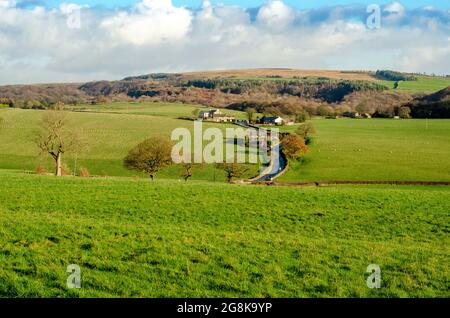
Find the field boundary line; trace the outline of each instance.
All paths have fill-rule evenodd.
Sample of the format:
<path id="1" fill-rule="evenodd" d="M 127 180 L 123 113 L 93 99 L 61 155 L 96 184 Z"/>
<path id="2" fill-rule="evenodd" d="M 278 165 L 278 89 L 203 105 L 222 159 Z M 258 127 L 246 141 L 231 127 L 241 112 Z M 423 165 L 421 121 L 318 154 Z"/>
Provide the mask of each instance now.
<path id="1" fill-rule="evenodd" d="M 305 182 L 277 182 L 279 181 L 271 182 L 253 182 L 252 184 L 256 185 L 260 184 L 264 185 L 279 186 L 298 186 L 309 187 L 313 186 L 318 187 L 324 186 L 341 185 L 387 185 L 410 186 L 450 186 L 450 181 L 401 181 L 397 180 L 385 181 L 362 180 L 360 181 L 321 181 L 313 182 L 315 181 Z"/>

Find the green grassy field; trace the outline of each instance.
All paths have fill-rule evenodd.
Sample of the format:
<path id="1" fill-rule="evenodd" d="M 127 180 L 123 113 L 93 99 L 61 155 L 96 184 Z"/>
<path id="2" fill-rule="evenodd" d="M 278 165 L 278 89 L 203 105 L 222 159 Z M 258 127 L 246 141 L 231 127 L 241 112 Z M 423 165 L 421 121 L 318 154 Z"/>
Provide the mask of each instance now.
<path id="1" fill-rule="evenodd" d="M 450 188 L 380 187 L 348 187 L 302 188 L 242 186 L 199 182 L 181 183 L 166 180 L 150 181 L 127 179 L 93 179 L 44 177 L 0 171 L 0 297 L 450 297 L 448 286 L 450 250 L 449 232 Z M 382 289 L 369 289 L 366 285 L 368 264 L 377 264 L 381 267 Z M 66 268 L 70 263 L 81 266 L 81 289 L 68 289 Z"/>
<path id="2" fill-rule="evenodd" d="M 292 162 L 291 169 L 279 180 L 286 181 L 374 180 L 441 181 L 450 181 L 450 120 L 399 120 L 381 119 L 363 120 L 341 119 L 336 120 L 314 119 L 317 133 L 310 151 L 301 162 Z M 94 175 L 127 176 L 141 176 L 137 173 L 123 169 L 122 160 L 130 148 L 149 136 L 158 135 L 170 135 L 173 129 L 180 127 L 186 127 L 192 130 L 193 122 L 177 119 L 181 116 L 189 116 L 196 106 L 190 105 L 148 103 L 123 104 L 119 103 L 99 106 L 80 106 L 70 116 L 72 125 L 81 129 L 88 140 L 89 148 L 87 152 L 76 156 L 74 154 L 66 156 L 65 161 L 71 171 L 76 167 L 86 167 Z M 0 168 L 32 171 L 39 165 L 45 166 L 52 172 L 52 163 L 48 157 L 38 156 L 38 150 L 34 142 L 34 138 L 42 112 L 36 110 L 2 109 L 0 115 L 4 119 L 0 133 Z M 195 167 L 194 179 L 213 181 L 224 181 L 224 175 L 209 165 Z M 160 177 L 178 179 L 182 168 L 175 166 L 160 172 Z M 218 124 L 205 124 L 205 128 L 216 127 L 223 129 L 234 126 Z M 257 174 L 257 166 L 249 166 L 248 178 Z M 295 131 L 297 126 L 282 127 L 283 131 Z"/>
<path id="3" fill-rule="evenodd" d="M 399 82 L 399 87 L 395 91 L 414 94 L 422 93 L 425 94 L 430 94 L 438 91 L 450 86 L 450 78 L 440 77 L 426 77 L 420 76 L 417 81 L 403 81 Z M 394 91 L 394 87 L 395 81 L 379 81 Z"/>
<path id="4" fill-rule="evenodd" d="M 71 171 L 76 167 L 87 167 L 91 174 L 96 175 L 125 176 L 140 176 L 140 174 L 124 169 L 122 163 L 124 158 L 130 149 L 146 138 L 156 135 L 170 136 L 175 128 L 185 127 L 193 131 L 193 121 L 176 119 L 177 117 L 190 116 L 192 111 L 197 106 L 152 103 L 144 104 L 137 103 L 125 104 L 119 103 L 99 106 L 79 106 L 76 110 L 85 110 L 70 113 L 69 122 L 72 126 L 80 129 L 87 140 L 89 147 L 87 151 L 80 155 L 68 154 L 65 158 L 65 162 Z M 0 132 L 0 168 L 9 169 L 34 171 L 38 165 L 46 166 L 49 171 L 53 171 L 53 164 L 47 156 L 39 156 L 39 152 L 34 142 L 35 135 L 43 112 L 38 110 L 2 109 L 0 115 L 4 120 Z M 224 181 L 224 176 L 211 165 L 203 165 L 194 168 L 194 179 Z M 158 176 L 164 178 L 179 178 L 181 171 L 181 167 L 173 166 L 160 172 Z M 204 129 L 212 127 L 218 127 L 224 132 L 225 128 L 236 127 L 228 124 L 218 124 L 204 123 Z M 258 166 L 248 165 L 249 171 L 246 176 L 251 177 L 257 175 Z"/>
<path id="5" fill-rule="evenodd" d="M 98 105 L 81 105 L 73 106 L 70 108 L 76 111 L 93 112 L 110 113 L 136 115 L 146 115 L 171 118 L 176 119 L 185 117 L 189 118 L 193 117 L 192 112 L 196 110 L 206 110 L 211 108 L 200 105 L 179 104 L 169 103 L 155 103 L 133 102 L 115 102 L 113 103 L 109 103 Z M 225 110 L 226 113 L 234 116 L 239 119 L 246 119 L 248 115 L 244 112 L 229 110 Z"/>
<path id="6" fill-rule="evenodd" d="M 347 186 L 311 188 L 227 185 L 223 173 L 208 165 L 194 168 L 194 180 L 180 183 L 181 168 L 176 166 L 162 171 L 155 182 L 122 168 L 122 160 L 130 148 L 149 136 L 170 134 L 174 128 L 184 127 L 192 129 L 193 123 L 178 117 L 190 117 L 196 105 L 145 103 L 119 103 L 96 106 L 78 105 L 70 115 L 71 125 L 82 130 L 88 140 L 89 150 L 78 156 L 77 164 L 88 168 L 91 174 L 116 176 L 101 178 L 52 177 L 26 174 L 19 170 L 33 171 L 40 163 L 51 169 L 51 162 L 38 156 L 33 140 L 42 112 L 36 110 L 0 109 L 0 115 L 3 119 L 0 137 L 0 297 L 450 297 L 448 285 L 450 252 L 449 235 L 450 187 Z M 282 181 L 357 180 L 399 180 L 450 181 L 450 120 L 335 120 L 315 119 L 316 135 L 309 154 L 282 177 Z M 382 269 L 382 288 L 374 291 L 366 286 L 366 267 L 377 263 Z M 82 289 L 68 289 L 66 267 L 71 264 L 80 265 L 82 274 Z M 206 124 L 205 127 L 226 128 L 230 125 Z M 256 175 L 257 168 L 254 164 L 246 176 Z M 72 169 L 75 157 L 64 158 Z M 297 127 L 281 127 L 285 131 L 294 131 Z M 235 113 L 240 119 L 246 114 Z"/>
<path id="7" fill-rule="evenodd" d="M 314 119 L 313 123 L 317 131 L 309 153 L 305 155 L 302 161 L 292 163 L 291 168 L 280 180 L 285 181 L 320 181 L 353 180 L 375 180 L 430 181 L 450 181 L 450 120 L 401 120 L 379 119 L 364 120 L 344 119 L 333 120 L 323 119 Z M 281 128 L 285 131 L 294 131 L 298 128 L 294 126 Z"/>
<path id="8" fill-rule="evenodd" d="M 404 93 L 417 94 L 431 94 L 450 86 L 450 78 L 442 77 L 418 76 L 418 81 L 400 81 L 397 89 L 394 89 L 395 81 L 379 80 L 374 78 L 373 81 L 377 82 L 384 85 L 390 89 L 396 91 Z M 296 81 L 299 80 L 305 82 L 313 82 L 319 79 L 328 77 L 311 76 L 295 78 L 291 78 L 283 77 L 279 78 L 275 77 L 248 76 L 246 77 L 238 77 L 233 79 L 238 80 L 266 81 L 281 81 L 292 80 Z"/>

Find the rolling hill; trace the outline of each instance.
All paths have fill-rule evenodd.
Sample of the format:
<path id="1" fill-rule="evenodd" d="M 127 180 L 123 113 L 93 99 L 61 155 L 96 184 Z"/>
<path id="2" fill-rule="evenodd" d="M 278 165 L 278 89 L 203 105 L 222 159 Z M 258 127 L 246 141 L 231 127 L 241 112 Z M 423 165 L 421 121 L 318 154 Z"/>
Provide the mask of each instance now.
<path id="1" fill-rule="evenodd" d="M 0 86 L 0 99 L 8 99 L 13 106 L 23 108 L 44 108 L 53 103 L 60 101 L 71 104 L 99 102 L 102 98 L 111 101 L 129 101 L 140 99 L 169 102 L 199 103 L 205 105 L 212 105 L 223 107 L 233 103 L 251 99 L 257 100 L 264 94 L 271 98 L 280 98 L 284 96 L 292 96 L 311 101 L 313 100 L 326 103 L 341 103 L 345 97 L 357 92 L 389 90 L 394 94 L 414 94 L 433 93 L 450 85 L 450 78 L 425 76 L 417 76 L 417 81 L 400 82 L 398 88 L 394 89 L 394 81 L 379 80 L 374 73 L 366 71 L 333 71 L 311 70 L 277 69 L 250 69 L 246 70 L 235 70 L 213 71 L 168 74 L 160 73 L 128 77 L 118 81 L 101 81 L 73 84 L 49 84 Z M 221 80 L 221 86 L 195 85 L 201 81 L 208 82 Z"/>

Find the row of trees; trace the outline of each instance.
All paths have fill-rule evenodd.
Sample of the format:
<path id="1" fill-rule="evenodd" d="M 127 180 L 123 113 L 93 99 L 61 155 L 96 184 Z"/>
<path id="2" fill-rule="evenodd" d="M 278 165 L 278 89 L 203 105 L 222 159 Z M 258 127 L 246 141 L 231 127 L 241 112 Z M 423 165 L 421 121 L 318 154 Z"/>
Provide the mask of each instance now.
<path id="1" fill-rule="evenodd" d="M 383 80 L 396 81 L 396 82 L 401 81 L 416 81 L 418 80 L 416 76 L 408 74 L 395 71 L 387 70 L 378 70 L 375 74 L 375 76 L 379 79 Z"/>
<path id="2" fill-rule="evenodd" d="M 240 95 L 258 92 L 264 92 L 273 95 L 287 95 L 310 99 L 316 99 L 325 101 L 329 103 L 342 101 L 345 96 L 353 92 L 362 91 L 379 91 L 388 90 L 388 87 L 378 83 L 367 81 L 334 80 L 327 78 L 320 78 L 316 79 L 289 79 L 272 81 L 270 80 L 248 80 L 226 79 L 202 79 L 190 80 L 183 85 L 186 87 L 192 87 L 210 90 L 217 90 L 223 93 Z"/>
<path id="3" fill-rule="evenodd" d="M 128 169 L 146 173 L 153 180 L 158 172 L 162 169 L 172 165 L 172 158 L 171 154 L 173 145 L 169 138 L 160 136 L 155 136 L 145 140 L 129 151 L 128 155 L 124 158 L 124 166 Z M 215 166 L 226 173 L 227 181 L 230 182 L 235 178 L 240 178 L 249 170 L 243 165 L 235 163 L 220 163 Z M 183 163 L 182 166 L 183 170 L 181 176 L 187 182 L 193 175 L 194 164 L 190 163 Z"/>
<path id="4" fill-rule="evenodd" d="M 50 156 L 53 160 L 55 164 L 55 176 L 63 176 L 63 156 L 68 153 L 75 153 L 80 154 L 88 149 L 88 145 L 83 135 L 69 124 L 68 118 L 69 112 L 65 111 L 63 104 L 59 104 L 47 111 L 43 115 L 40 124 L 40 128 L 35 139 L 36 144 L 42 153 Z M 124 158 L 124 166 L 129 169 L 145 173 L 153 180 L 158 172 L 162 169 L 171 165 L 172 161 L 171 153 L 172 149 L 172 143 L 170 139 L 166 137 L 156 136 L 145 140 L 129 151 L 128 155 Z M 247 170 L 243 165 L 232 163 L 226 163 L 222 164 L 218 164 L 217 168 L 221 169 L 226 173 L 227 179 L 230 183 L 234 178 L 240 178 Z M 183 171 L 181 176 L 187 181 L 193 176 L 193 171 L 194 165 L 190 163 L 186 163 L 182 165 Z M 0 130 L 1 128 L 2 118 L 0 118 Z"/>
<path id="5" fill-rule="evenodd" d="M 69 124 L 68 118 L 69 112 L 65 110 L 63 104 L 57 104 L 43 114 L 40 124 L 40 128 L 36 135 L 35 142 L 41 152 L 50 156 L 54 160 L 55 166 L 55 176 L 63 176 L 63 157 L 67 152 L 80 154 L 88 149 L 88 145 L 83 135 L 80 131 Z M 129 151 L 128 155 L 124 159 L 124 168 L 146 173 L 153 180 L 158 172 L 162 169 L 172 164 L 172 158 L 171 154 L 173 145 L 170 139 L 166 137 L 156 136 L 145 140 Z M 302 155 L 308 151 L 308 146 L 311 142 L 311 137 L 315 132 L 314 128 L 310 122 L 300 125 L 295 134 L 291 134 L 283 135 L 282 140 L 283 151 L 289 159 L 297 159 Z M 221 163 L 216 166 L 225 172 L 229 183 L 235 178 L 239 178 L 245 174 L 248 169 L 243 165 L 232 163 Z M 194 165 L 190 163 L 186 163 L 182 165 L 183 169 L 182 177 L 187 181 L 192 177 Z M 255 113 L 249 110 L 249 118 Z M 0 117 L 0 129 L 2 120 Z"/>

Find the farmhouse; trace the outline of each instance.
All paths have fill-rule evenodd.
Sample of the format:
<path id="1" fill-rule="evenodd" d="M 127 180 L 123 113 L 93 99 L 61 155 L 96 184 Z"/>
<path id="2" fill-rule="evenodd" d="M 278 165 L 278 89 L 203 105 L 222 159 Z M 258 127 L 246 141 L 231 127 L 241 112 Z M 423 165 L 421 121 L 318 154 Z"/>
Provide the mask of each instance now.
<path id="1" fill-rule="evenodd" d="M 344 115 L 342 116 L 347 117 L 359 119 L 363 118 L 364 119 L 369 119 L 373 117 L 368 113 L 349 112 L 346 112 L 342 114 Z"/>
<path id="2" fill-rule="evenodd" d="M 276 125 L 278 126 L 283 125 L 284 121 L 283 118 L 279 117 L 262 117 L 260 123 L 264 125 Z"/>
<path id="3" fill-rule="evenodd" d="M 228 114 L 226 114 L 222 112 L 218 109 L 210 109 L 212 110 L 204 111 L 200 111 L 199 114 L 198 118 L 206 121 L 219 122 L 233 122 L 235 119 L 235 117 Z"/>

